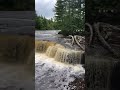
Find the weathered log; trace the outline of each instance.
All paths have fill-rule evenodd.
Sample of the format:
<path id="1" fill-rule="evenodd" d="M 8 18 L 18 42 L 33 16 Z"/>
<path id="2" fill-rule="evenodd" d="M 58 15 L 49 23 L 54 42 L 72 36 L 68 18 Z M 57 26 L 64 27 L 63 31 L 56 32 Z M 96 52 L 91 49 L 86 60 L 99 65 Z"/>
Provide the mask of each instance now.
<path id="1" fill-rule="evenodd" d="M 85 23 L 85 25 L 89 27 L 90 31 L 90 37 L 89 44 L 90 46 L 93 39 L 93 30 L 92 26 L 88 23 Z"/>
<path id="2" fill-rule="evenodd" d="M 108 32 L 105 36 L 105 40 L 108 40 L 112 33 L 113 32 Z"/>
<path id="3" fill-rule="evenodd" d="M 99 22 L 100 26 L 105 27 L 107 27 L 113 29 L 115 31 L 120 31 L 120 28 L 116 27 L 118 26 L 114 26 L 112 25 L 107 23 Z"/>
<path id="4" fill-rule="evenodd" d="M 83 36 L 75 35 L 77 37 L 77 41 L 81 44 L 85 44 L 85 38 Z"/>
<path id="5" fill-rule="evenodd" d="M 116 56 L 118 56 L 108 43 L 107 43 L 100 33 L 99 29 L 100 25 L 99 21 L 98 23 L 94 23 L 94 25 L 95 31 L 98 36 L 98 38 L 105 47 L 112 53 Z"/>
<path id="6" fill-rule="evenodd" d="M 81 46 L 77 39 L 77 36 L 74 36 L 74 38 L 78 46 L 83 50 L 85 50 L 82 45 Z"/>

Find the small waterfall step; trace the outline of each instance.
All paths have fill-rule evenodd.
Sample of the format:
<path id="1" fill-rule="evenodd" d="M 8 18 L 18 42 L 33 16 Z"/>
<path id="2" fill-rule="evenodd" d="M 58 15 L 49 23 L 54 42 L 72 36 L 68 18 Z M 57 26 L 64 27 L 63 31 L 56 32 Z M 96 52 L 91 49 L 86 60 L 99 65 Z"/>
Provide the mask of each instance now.
<path id="1" fill-rule="evenodd" d="M 65 48 L 65 47 L 59 44 L 54 45 L 56 46 L 49 46 L 46 52 L 46 55 L 50 57 L 54 58 L 59 47 L 60 48 Z"/>
<path id="2" fill-rule="evenodd" d="M 35 44 L 35 51 L 40 53 L 44 53 L 49 57 L 53 58 L 57 61 L 62 62 L 68 64 L 83 64 L 84 58 L 84 51 L 80 50 L 79 51 L 65 48 L 65 47 L 61 45 L 54 42 L 44 41 L 36 41 Z"/>
<path id="3" fill-rule="evenodd" d="M 55 60 L 66 63 L 71 64 L 81 64 L 82 59 L 84 54 L 84 51 L 78 51 L 67 49 L 63 49 L 59 48 L 56 53 L 55 58 Z"/>

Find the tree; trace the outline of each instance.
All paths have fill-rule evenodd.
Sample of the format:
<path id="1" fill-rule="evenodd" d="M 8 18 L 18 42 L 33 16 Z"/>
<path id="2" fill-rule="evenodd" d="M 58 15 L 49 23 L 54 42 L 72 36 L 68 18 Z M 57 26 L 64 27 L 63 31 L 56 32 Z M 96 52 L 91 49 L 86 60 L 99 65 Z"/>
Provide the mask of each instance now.
<path id="1" fill-rule="evenodd" d="M 55 21 L 54 23 L 53 19 L 49 19 L 51 20 L 44 18 L 46 17 L 34 15 L 37 16 L 35 18 L 36 26 L 35 24 L 36 29 L 41 30 L 55 30 Z"/>
<path id="2" fill-rule="evenodd" d="M 57 2 L 55 8 L 55 12 L 56 16 L 55 17 L 56 23 L 60 30 L 61 28 L 62 32 L 61 33 L 65 35 L 67 35 L 72 34 L 72 35 L 76 34 L 80 34 L 82 35 L 83 33 L 82 34 L 80 33 L 85 31 L 84 30 L 84 24 L 83 26 L 84 22 L 84 15 L 85 17 L 84 11 L 85 13 L 84 8 L 84 1 L 80 0 L 57 0 Z"/>
<path id="3" fill-rule="evenodd" d="M 57 2 L 55 8 L 55 13 L 56 15 L 55 16 L 58 29 L 61 29 L 62 28 L 63 18 L 65 11 L 64 13 L 65 8 L 64 5 L 65 1 L 63 0 L 57 0 Z"/>

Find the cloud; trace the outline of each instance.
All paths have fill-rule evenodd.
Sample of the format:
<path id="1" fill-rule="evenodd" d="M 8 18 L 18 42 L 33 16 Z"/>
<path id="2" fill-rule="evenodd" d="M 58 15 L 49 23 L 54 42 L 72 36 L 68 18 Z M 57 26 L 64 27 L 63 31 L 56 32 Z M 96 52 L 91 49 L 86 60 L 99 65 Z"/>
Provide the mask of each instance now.
<path id="1" fill-rule="evenodd" d="M 44 16 L 49 19 L 53 17 L 54 16 L 54 12 L 53 12 L 56 1 L 57 0 L 35 0 L 35 7 L 37 15 L 41 15 Z"/>

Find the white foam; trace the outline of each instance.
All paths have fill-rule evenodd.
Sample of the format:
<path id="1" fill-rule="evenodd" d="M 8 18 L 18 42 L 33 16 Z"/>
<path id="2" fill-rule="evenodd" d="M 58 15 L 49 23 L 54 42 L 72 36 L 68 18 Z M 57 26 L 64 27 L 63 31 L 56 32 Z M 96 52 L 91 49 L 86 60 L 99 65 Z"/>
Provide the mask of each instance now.
<path id="1" fill-rule="evenodd" d="M 85 72 L 84 68 L 80 64 L 75 66 L 71 65 L 69 65 L 59 62 L 56 61 L 52 58 L 47 57 L 45 54 L 43 54 L 35 53 L 35 76 L 36 90 L 69 90 L 68 84 L 76 79 L 73 77 L 76 77 L 82 78 L 83 77 Z"/>

